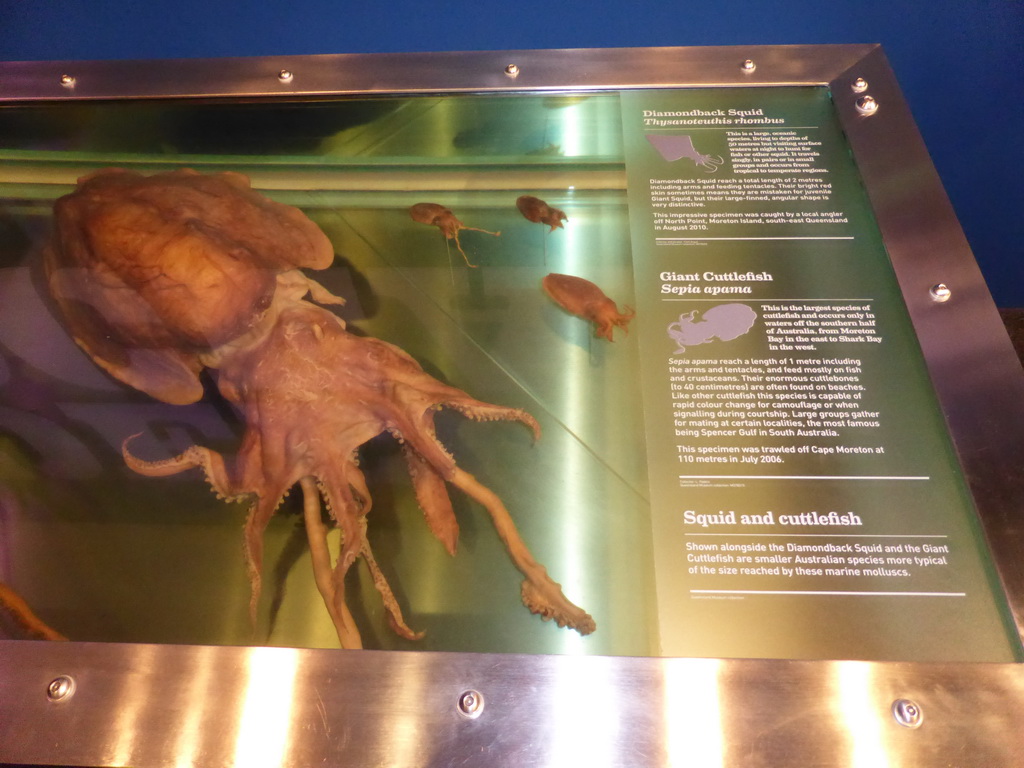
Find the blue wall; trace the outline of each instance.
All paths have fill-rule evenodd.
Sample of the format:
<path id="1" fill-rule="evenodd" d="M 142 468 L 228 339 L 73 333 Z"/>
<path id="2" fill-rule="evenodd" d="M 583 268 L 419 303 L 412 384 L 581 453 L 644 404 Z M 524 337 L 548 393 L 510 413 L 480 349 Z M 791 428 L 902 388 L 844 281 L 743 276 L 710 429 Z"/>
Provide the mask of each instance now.
<path id="1" fill-rule="evenodd" d="M 1024 307 L 1024 0 L 867 0 L 857 3 L 822 0 L 787 0 L 783 3 L 693 0 L 569 0 L 565 2 L 470 0 L 452 2 L 397 0 L 385 3 L 345 0 L 269 0 L 260 3 L 190 0 L 160 3 L 117 0 L 0 0 L 0 60 L 170 58 L 332 53 L 594 47 L 819 43 L 881 43 L 890 59 L 998 305 Z"/>

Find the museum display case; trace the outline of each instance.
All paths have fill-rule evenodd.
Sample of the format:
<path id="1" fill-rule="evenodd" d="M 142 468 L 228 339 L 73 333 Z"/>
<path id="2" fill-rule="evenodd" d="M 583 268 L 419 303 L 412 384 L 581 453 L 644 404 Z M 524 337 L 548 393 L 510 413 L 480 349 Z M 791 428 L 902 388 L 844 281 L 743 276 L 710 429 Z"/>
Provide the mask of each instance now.
<path id="1" fill-rule="evenodd" d="M 1024 577 L 1019 472 L 1024 375 L 881 48 L 857 45 L 490 52 L 171 61 L 0 63 L 0 558 L 0 763 L 54 765 L 295 765 L 327 761 L 392 765 L 945 765 L 953 749 L 968 765 L 1013 766 L 1024 756 Z"/>

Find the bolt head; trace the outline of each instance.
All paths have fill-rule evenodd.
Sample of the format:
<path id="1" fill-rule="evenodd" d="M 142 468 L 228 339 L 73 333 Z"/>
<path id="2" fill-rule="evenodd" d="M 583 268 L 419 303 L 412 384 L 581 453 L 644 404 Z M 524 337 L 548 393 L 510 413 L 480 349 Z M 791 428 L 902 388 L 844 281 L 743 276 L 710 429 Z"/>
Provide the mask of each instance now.
<path id="1" fill-rule="evenodd" d="M 60 78 L 60 82 L 63 87 L 68 88 L 74 88 L 76 84 L 76 78 L 69 74 L 62 74 Z"/>
<path id="2" fill-rule="evenodd" d="M 506 75 L 512 78 L 517 77 L 520 72 L 519 66 L 513 63 L 506 66 L 504 71 Z"/>
<path id="3" fill-rule="evenodd" d="M 856 93 L 861 93 L 865 91 L 868 87 L 868 83 L 863 77 L 859 77 L 854 80 L 851 86 L 852 90 Z"/>
<path id="4" fill-rule="evenodd" d="M 948 301 L 951 297 L 951 290 L 945 283 L 940 283 L 931 287 L 929 290 L 930 295 L 933 301 L 940 303 Z"/>
<path id="5" fill-rule="evenodd" d="M 747 59 L 741 63 L 741 70 L 748 73 L 756 70 L 756 64 L 753 60 Z"/>
<path id="6" fill-rule="evenodd" d="M 907 728 L 916 728 L 920 726 L 923 720 L 923 713 L 920 707 L 914 701 L 907 699 L 899 699 L 893 702 L 892 709 L 893 715 L 897 722 Z"/>
<path id="7" fill-rule="evenodd" d="M 66 700 L 72 696 L 75 690 L 75 682 L 69 675 L 62 675 L 53 679 L 47 687 L 47 697 L 50 701 L 55 702 Z"/>
<path id="8" fill-rule="evenodd" d="M 282 69 L 278 75 L 278 79 L 283 83 L 291 82 L 294 76 L 292 72 L 286 69 Z"/>
<path id="9" fill-rule="evenodd" d="M 878 102 L 872 96 L 865 94 L 856 100 L 856 108 L 861 114 L 868 115 L 874 114 L 879 108 Z"/>
<path id="10" fill-rule="evenodd" d="M 482 713 L 484 708 L 484 700 L 482 694 L 474 690 L 468 690 L 461 694 L 458 700 L 458 711 L 465 717 L 472 719 L 479 717 Z"/>

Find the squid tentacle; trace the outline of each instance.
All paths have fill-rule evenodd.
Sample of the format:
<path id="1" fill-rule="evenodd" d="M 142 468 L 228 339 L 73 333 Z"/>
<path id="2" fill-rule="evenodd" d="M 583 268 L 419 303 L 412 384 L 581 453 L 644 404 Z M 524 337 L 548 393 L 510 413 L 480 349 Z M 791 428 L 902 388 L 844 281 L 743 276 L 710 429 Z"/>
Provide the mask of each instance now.
<path id="1" fill-rule="evenodd" d="M 406 459 L 416 498 L 431 532 L 442 544 L 449 555 L 454 556 L 457 548 L 459 529 L 444 478 L 419 454 L 403 445 L 402 452 Z"/>
<path id="2" fill-rule="evenodd" d="M 368 566 L 376 589 L 380 595 L 388 615 L 389 623 L 394 632 L 407 640 L 419 640 L 426 634 L 422 631 L 416 633 L 406 625 L 399 605 L 369 546 L 369 542 L 365 541 L 361 553 Z"/>
<path id="3" fill-rule="evenodd" d="M 304 515 L 317 587 L 328 608 L 343 649 L 357 649 L 362 647 L 361 637 L 345 599 L 344 579 L 355 557 L 346 556 L 345 550 L 353 550 L 366 561 L 375 587 L 382 599 L 392 630 L 408 640 L 420 640 L 425 633 L 412 631 L 405 622 L 396 598 L 374 557 L 366 536 L 366 518 L 361 513 L 355 527 L 358 535 L 346 537 L 343 532 L 342 551 L 335 566 L 331 567 L 331 557 L 327 541 L 328 530 L 321 518 L 320 497 L 330 498 L 326 486 L 310 476 L 301 480 L 304 496 Z M 361 480 L 350 479 L 365 489 Z"/>
<path id="4" fill-rule="evenodd" d="M 445 400 L 443 405 L 457 411 L 467 417 L 479 422 L 492 421 L 519 421 L 531 429 L 535 441 L 540 439 L 541 429 L 537 421 L 528 413 L 520 409 L 497 406 L 468 398 Z"/>
<path id="5" fill-rule="evenodd" d="M 313 477 L 308 476 L 300 480 L 304 496 L 303 502 L 304 518 L 310 550 L 315 582 L 335 626 L 342 648 L 349 649 L 362 649 L 361 637 L 343 595 L 338 599 L 327 539 L 328 530 L 321 517 L 320 491 Z"/>
<path id="6" fill-rule="evenodd" d="M 290 489 L 286 487 L 277 489 L 276 494 L 258 495 L 250 505 L 244 527 L 244 550 L 247 573 L 250 584 L 250 598 L 249 613 L 251 626 L 256 627 L 258 607 L 262 589 L 262 569 L 264 546 L 264 534 L 271 519 Z"/>
<path id="7" fill-rule="evenodd" d="M 462 255 L 467 266 L 471 268 L 476 268 L 479 266 L 470 262 L 462 246 L 458 236 L 458 230 L 456 229 L 449 233 L 445 232 L 446 241 L 454 239 L 458 251 Z"/>
<path id="8" fill-rule="evenodd" d="M 66 637 L 52 628 L 36 615 L 25 600 L 13 588 L 0 581 L 0 610 L 10 617 L 30 636 L 46 640 L 57 641 L 67 641 Z"/>
<path id="9" fill-rule="evenodd" d="M 596 623 L 590 615 L 567 599 L 561 590 L 561 586 L 549 577 L 545 568 L 535 560 L 522 539 L 508 511 L 498 496 L 469 473 L 457 467 L 450 482 L 485 507 L 513 562 L 526 578 L 522 585 L 522 599 L 528 609 L 546 619 L 554 619 L 560 627 L 568 626 L 584 636 L 596 630 Z"/>
<path id="10" fill-rule="evenodd" d="M 196 468 L 202 469 L 206 479 L 219 499 L 232 502 L 251 498 L 244 527 L 244 549 L 247 573 L 250 584 L 250 600 L 249 609 L 250 623 L 255 626 L 259 600 L 262 589 L 263 534 L 272 516 L 287 495 L 290 485 L 279 485 L 271 492 L 258 493 L 243 487 L 233 479 L 222 454 L 205 447 L 194 445 L 177 455 L 168 459 L 149 461 L 141 459 L 130 452 L 128 444 L 142 433 L 137 433 L 126 438 L 122 445 L 122 455 L 127 466 L 139 474 L 149 477 L 166 477 Z"/>
<path id="11" fill-rule="evenodd" d="M 127 466 L 138 474 L 149 477 L 167 477 L 195 468 L 203 469 L 205 477 L 218 498 L 228 501 L 237 501 L 247 495 L 246 491 L 238 487 L 231 477 L 222 455 L 215 451 L 201 446 L 192 445 L 181 453 L 168 459 L 149 461 L 138 458 L 129 451 L 129 444 L 143 433 L 135 433 L 124 440 L 122 444 L 122 456 Z"/>
<path id="12" fill-rule="evenodd" d="M 462 230 L 475 231 L 495 236 L 501 236 L 501 231 L 491 231 L 479 228 L 469 227 L 456 220 L 454 224 L 450 225 L 446 222 L 435 222 L 436 225 L 440 227 L 447 240 L 454 240 L 458 250 L 463 257 L 467 265 L 472 268 L 476 268 L 478 265 L 471 263 L 461 244 L 458 233 Z"/>

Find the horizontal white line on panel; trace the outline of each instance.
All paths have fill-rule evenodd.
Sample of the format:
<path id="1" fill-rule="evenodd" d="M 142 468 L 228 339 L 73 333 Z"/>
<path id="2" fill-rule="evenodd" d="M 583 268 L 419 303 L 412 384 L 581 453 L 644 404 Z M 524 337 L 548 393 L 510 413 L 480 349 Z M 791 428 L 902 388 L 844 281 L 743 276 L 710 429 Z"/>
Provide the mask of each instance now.
<path id="1" fill-rule="evenodd" d="M 949 538 L 949 535 L 905 534 L 835 534 L 831 533 L 813 534 L 797 534 L 781 533 L 777 534 L 757 533 L 709 533 L 687 532 L 683 536 L 712 536 L 716 537 L 735 536 L 748 538 L 767 537 L 784 537 L 788 538 L 801 537 L 814 537 L 837 538 L 841 537 L 864 538 Z"/>
<path id="2" fill-rule="evenodd" d="M 872 591 L 825 591 L 767 590 L 699 590 L 691 589 L 690 594 L 738 594 L 793 595 L 825 595 L 836 596 L 840 595 L 855 596 L 917 596 L 940 597 L 966 597 L 966 592 L 894 592 Z"/>
<path id="3" fill-rule="evenodd" d="M 680 475 L 678 479 L 770 479 L 793 480 L 901 480 L 922 481 L 931 480 L 930 476 L 801 476 L 763 475 Z"/>
<path id="4" fill-rule="evenodd" d="M 690 237 L 656 238 L 656 242 L 676 242 L 689 241 L 693 242 L 702 241 L 751 241 L 774 240 L 854 240 L 854 236 L 834 236 L 830 237 L 822 236 L 800 236 L 798 237 Z"/>

